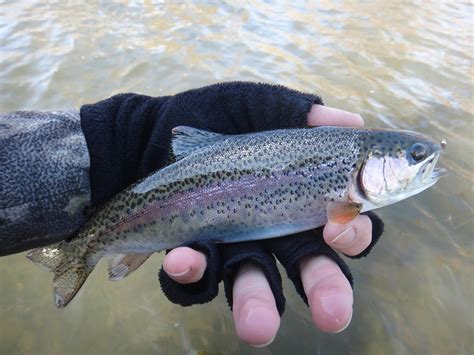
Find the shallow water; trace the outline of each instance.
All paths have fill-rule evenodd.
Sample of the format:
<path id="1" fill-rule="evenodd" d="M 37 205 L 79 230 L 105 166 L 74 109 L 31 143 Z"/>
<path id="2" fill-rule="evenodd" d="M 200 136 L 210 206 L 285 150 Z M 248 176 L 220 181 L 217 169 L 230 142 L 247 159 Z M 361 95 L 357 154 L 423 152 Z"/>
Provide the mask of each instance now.
<path id="1" fill-rule="evenodd" d="M 186 2 L 167 4 L 148 1 L 110 2 L 17 1 L 0 3 L 0 111 L 76 107 L 121 92 L 137 92 L 153 95 L 170 94 L 220 81 L 247 80 L 277 83 L 322 95 L 327 105 L 361 113 L 369 127 L 386 127 L 417 130 L 449 142 L 441 162 L 451 173 L 433 188 L 405 202 L 380 210 L 387 226 L 383 240 L 366 260 L 348 261 L 356 278 L 354 315 L 351 326 L 341 334 L 327 336 L 314 328 L 307 310 L 287 281 L 284 285 L 289 300 L 277 340 L 266 349 L 252 349 L 235 338 L 231 315 L 222 295 L 211 304 L 184 309 L 167 302 L 155 277 L 162 255 L 156 255 L 131 277 L 119 283 L 107 282 L 105 266 L 102 262 L 73 303 L 64 311 L 55 310 L 51 295 L 51 275 L 28 263 L 22 254 L 0 258 L 0 354 L 105 354 L 154 353 L 163 354 L 207 352 L 211 353 L 306 354 L 469 354 L 474 352 L 473 174 L 473 101 L 474 5 L 451 2 L 393 3 L 382 2 L 333 4 L 328 2 L 271 5 L 255 1 L 239 6 L 217 2 L 203 6 Z"/>

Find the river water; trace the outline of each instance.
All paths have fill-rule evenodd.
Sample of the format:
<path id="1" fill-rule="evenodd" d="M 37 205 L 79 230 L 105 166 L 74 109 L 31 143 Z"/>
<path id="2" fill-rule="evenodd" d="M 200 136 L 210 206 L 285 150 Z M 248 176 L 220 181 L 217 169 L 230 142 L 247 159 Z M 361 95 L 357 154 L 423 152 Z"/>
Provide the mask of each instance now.
<path id="1" fill-rule="evenodd" d="M 137 92 L 152 95 L 170 94 L 220 81 L 245 80 L 271 82 L 322 95 L 327 105 L 361 113 L 368 127 L 384 127 L 416 130 L 448 142 L 441 164 L 449 169 L 449 176 L 423 194 L 379 211 L 386 222 L 385 237 L 366 260 L 348 261 L 355 275 L 355 308 L 351 327 L 336 336 L 322 333 L 314 328 L 307 310 L 288 282 L 283 283 L 289 300 L 277 340 L 266 349 L 254 349 L 240 342 L 234 334 L 232 319 L 222 295 L 210 304 L 184 309 L 168 302 L 161 292 L 156 275 L 162 256 L 157 254 L 134 275 L 119 283 L 108 282 L 103 261 L 90 277 L 78 298 L 63 312 L 54 308 L 51 295 L 51 274 L 42 271 L 25 260 L 24 253 L 0 258 L 0 354 L 193 354 L 197 352 L 223 354 L 442 354 L 470 354 L 474 353 L 473 138 L 473 108 L 474 5 L 454 2 L 349 2 L 335 5 L 331 2 L 242 2 L 155 2 L 145 0 L 124 2 L 38 1 L 0 1 L 0 111 L 76 107 L 122 92 Z"/>

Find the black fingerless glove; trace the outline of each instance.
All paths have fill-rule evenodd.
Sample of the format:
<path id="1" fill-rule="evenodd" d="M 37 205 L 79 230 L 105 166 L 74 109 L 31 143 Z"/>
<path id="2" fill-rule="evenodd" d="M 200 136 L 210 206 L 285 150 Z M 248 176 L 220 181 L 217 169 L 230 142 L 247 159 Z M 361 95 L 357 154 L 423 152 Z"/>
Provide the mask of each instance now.
<path id="1" fill-rule="evenodd" d="M 135 94 L 120 94 L 97 103 L 82 106 L 80 112 L 82 129 L 84 133 L 89 151 L 90 157 L 91 202 L 94 206 L 109 199 L 123 189 L 157 169 L 164 167 L 169 161 L 172 128 L 183 125 L 225 134 L 238 134 L 280 128 L 305 127 L 308 113 L 313 103 L 322 104 L 322 100 L 318 96 L 302 93 L 279 86 L 242 82 L 233 82 L 213 85 L 184 92 L 173 96 L 153 97 Z"/>
<path id="2" fill-rule="evenodd" d="M 95 104 L 82 106 L 81 111 L 81 122 L 90 154 L 91 199 L 93 206 L 104 202 L 135 181 L 164 166 L 169 162 L 171 131 L 176 126 L 185 125 L 225 134 L 239 134 L 270 129 L 304 127 L 307 122 L 307 115 L 313 104 L 323 104 L 318 96 L 299 92 L 279 86 L 241 82 L 233 82 L 214 85 L 181 93 L 173 96 L 155 97 L 133 94 L 121 94 Z M 352 284 L 352 277 L 349 270 L 341 258 L 323 241 L 321 229 L 291 236 L 262 241 L 227 244 L 194 243 L 189 246 L 204 253 L 207 258 L 207 268 L 202 279 L 196 283 L 184 285 L 173 281 L 161 268 L 159 276 L 163 291 L 172 302 L 185 306 L 208 302 L 217 295 L 219 282 L 223 279 L 226 296 L 232 308 L 232 289 L 235 276 L 241 264 L 251 263 L 261 268 L 269 281 L 279 312 L 283 312 L 285 303 L 280 277 L 273 254 L 279 259 L 300 295 L 307 301 L 300 281 L 299 261 L 307 255 L 325 255 L 335 260 Z M 383 231 L 383 222 L 373 214 L 368 214 L 374 224 L 372 245 L 359 256 L 365 256 Z"/>

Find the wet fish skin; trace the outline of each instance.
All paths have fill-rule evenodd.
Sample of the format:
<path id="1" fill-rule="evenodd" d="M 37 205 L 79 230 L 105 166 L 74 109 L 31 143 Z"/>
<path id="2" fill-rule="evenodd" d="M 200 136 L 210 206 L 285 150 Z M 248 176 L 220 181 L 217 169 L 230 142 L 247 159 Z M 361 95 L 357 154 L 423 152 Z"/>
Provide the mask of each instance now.
<path id="1" fill-rule="evenodd" d="M 141 255 L 140 263 L 132 267 L 118 259 L 111 266 L 112 276 L 125 277 L 140 265 L 151 252 L 175 247 L 183 243 L 198 239 L 216 242 L 234 242 L 283 236 L 325 225 L 329 206 L 358 206 L 358 211 L 372 209 L 384 205 L 387 199 L 375 202 L 369 200 L 358 182 L 365 165 L 378 170 L 377 161 L 404 160 L 409 164 L 406 152 L 413 144 L 421 141 L 430 153 L 439 155 L 440 145 L 432 139 L 415 133 L 405 132 L 327 127 L 280 130 L 233 136 L 227 136 L 181 127 L 175 130 L 173 149 L 179 161 L 151 175 L 120 193 L 103 207 L 73 240 L 31 251 L 28 258 L 45 266 L 56 274 L 53 282 L 56 305 L 61 308 L 68 304 L 103 255 L 137 253 Z M 372 177 L 364 176 L 366 187 L 370 192 Z M 391 204 L 398 197 L 388 195 Z"/>

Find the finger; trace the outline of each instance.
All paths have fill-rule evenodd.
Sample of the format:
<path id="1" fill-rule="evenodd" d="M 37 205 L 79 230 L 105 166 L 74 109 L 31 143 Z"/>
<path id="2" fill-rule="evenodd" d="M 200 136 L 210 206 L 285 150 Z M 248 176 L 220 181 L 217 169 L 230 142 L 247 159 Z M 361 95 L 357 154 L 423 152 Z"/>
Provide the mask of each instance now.
<path id="1" fill-rule="evenodd" d="M 365 215 L 359 215 L 347 224 L 338 224 L 329 222 L 324 226 L 323 235 L 324 239 L 330 247 L 347 255 L 353 256 L 359 254 L 368 247 L 371 242 L 372 236 L 372 224 L 370 218 Z"/>
<path id="2" fill-rule="evenodd" d="M 244 342 L 257 347 L 262 347 L 271 343 L 275 338 L 280 325 L 280 318 L 273 295 L 268 282 L 260 269 L 253 265 L 248 264 L 241 267 L 236 276 L 233 288 L 233 315 L 237 334 Z"/>
<path id="3" fill-rule="evenodd" d="M 362 117 L 358 114 L 342 110 L 324 106 L 314 104 L 308 114 L 308 126 L 316 126 L 329 125 L 334 126 L 357 127 L 363 127 L 364 123 Z"/>
<path id="4" fill-rule="evenodd" d="M 163 264 L 163 268 L 170 278 L 179 283 L 185 284 L 197 282 L 202 278 L 206 268 L 206 258 L 204 254 L 187 247 L 179 247 L 172 250 L 164 257 Z"/>
<path id="5" fill-rule="evenodd" d="M 331 332 L 335 333 L 343 331 L 349 324 L 352 317 L 353 293 L 349 282 L 336 263 L 332 260 L 325 256 L 318 256 L 304 259 L 300 264 L 302 283 L 307 296 L 313 320 L 317 327 L 326 332 Z"/>

